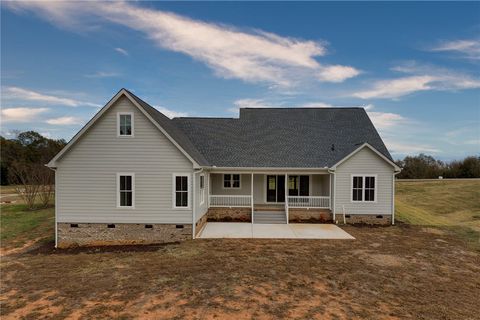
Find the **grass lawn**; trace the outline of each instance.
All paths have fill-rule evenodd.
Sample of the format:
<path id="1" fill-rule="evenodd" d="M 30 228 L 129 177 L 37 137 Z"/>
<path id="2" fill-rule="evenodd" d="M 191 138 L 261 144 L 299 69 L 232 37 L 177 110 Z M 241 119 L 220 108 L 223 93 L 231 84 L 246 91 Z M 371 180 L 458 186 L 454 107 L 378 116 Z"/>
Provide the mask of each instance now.
<path id="1" fill-rule="evenodd" d="M 441 180 L 439 181 L 412 182 L 404 181 L 400 181 L 396 183 L 396 216 L 398 220 L 415 225 L 432 226 L 456 233 L 470 244 L 480 249 L 480 180 L 465 181 L 463 180 L 455 181 Z"/>
<path id="2" fill-rule="evenodd" d="M 1 250 L 7 250 L 23 246 L 26 244 L 39 241 L 50 241 L 54 239 L 54 208 L 52 207 L 45 209 L 29 211 L 24 204 L 8 204 L 1 206 L 0 222 L 1 242 Z"/>
<path id="3" fill-rule="evenodd" d="M 205 239 L 165 245 L 90 248 L 54 249 L 51 241 L 32 247 L 29 251 L 7 255 L 1 258 L 0 314 L 2 319 L 74 318 L 159 319 L 285 319 L 479 319 L 478 300 L 480 293 L 480 250 L 472 244 L 473 237 L 464 235 L 462 230 L 478 231 L 478 182 L 440 182 L 431 183 L 397 183 L 397 216 L 402 222 L 392 227 L 340 226 L 356 240 L 277 240 Z M 14 246 L 33 238 L 53 237 L 53 209 L 30 212 L 17 205 L 2 205 L 2 239 Z"/>

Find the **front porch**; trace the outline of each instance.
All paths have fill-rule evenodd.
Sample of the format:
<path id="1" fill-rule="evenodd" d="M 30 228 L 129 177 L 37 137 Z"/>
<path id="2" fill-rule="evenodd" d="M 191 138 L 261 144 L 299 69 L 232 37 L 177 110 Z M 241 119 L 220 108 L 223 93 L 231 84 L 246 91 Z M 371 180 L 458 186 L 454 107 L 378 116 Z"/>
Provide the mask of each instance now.
<path id="1" fill-rule="evenodd" d="M 331 214 L 332 177 L 328 172 L 314 173 L 238 173 L 226 172 L 218 173 L 210 173 L 208 192 L 208 205 L 210 216 L 210 221 L 235 221 L 250 222 L 260 224 L 287 224 L 291 222 L 314 221 L 333 221 Z"/>

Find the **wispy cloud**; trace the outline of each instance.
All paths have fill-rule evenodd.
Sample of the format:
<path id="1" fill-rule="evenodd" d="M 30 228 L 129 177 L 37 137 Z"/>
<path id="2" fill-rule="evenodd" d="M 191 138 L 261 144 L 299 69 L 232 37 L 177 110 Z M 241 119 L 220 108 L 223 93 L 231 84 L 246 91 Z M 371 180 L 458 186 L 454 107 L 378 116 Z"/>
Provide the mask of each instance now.
<path id="1" fill-rule="evenodd" d="M 430 51 L 443 52 L 447 52 L 458 53 L 463 57 L 468 59 L 479 60 L 480 58 L 480 39 L 465 39 L 461 40 L 444 41 L 435 46 L 430 48 Z"/>
<path id="2" fill-rule="evenodd" d="M 82 119 L 76 117 L 68 116 L 63 116 L 65 117 L 61 117 L 49 119 L 45 121 L 47 123 L 53 125 L 76 125 L 81 124 L 83 123 Z"/>
<path id="3" fill-rule="evenodd" d="M 104 78 L 117 77 L 121 74 L 114 72 L 107 72 L 100 71 L 90 74 L 86 74 L 85 77 L 90 78 Z"/>
<path id="4" fill-rule="evenodd" d="M 180 112 L 173 110 L 160 106 L 154 106 L 155 108 L 169 118 L 180 117 L 186 117 L 190 115 L 186 112 Z"/>
<path id="5" fill-rule="evenodd" d="M 123 55 L 128 56 L 129 56 L 129 55 L 128 51 L 122 48 L 118 47 L 114 49 L 116 51 Z"/>
<path id="6" fill-rule="evenodd" d="M 57 2 L 9 2 L 8 6 L 17 10 L 29 10 L 58 25 L 72 29 L 82 24 L 83 20 L 90 20 L 94 17 L 124 26 L 143 33 L 157 46 L 187 55 L 196 60 L 204 63 L 214 70 L 215 74 L 222 77 L 240 79 L 247 82 L 260 82 L 282 87 L 294 86 L 300 82 L 315 80 L 331 82 L 341 82 L 359 74 L 358 70 L 349 66 L 321 64 L 315 59 L 326 54 L 326 46 L 322 42 L 285 37 L 259 30 L 242 31 L 234 27 L 196 20 L 168 12 L 142 7 L 135 3 L 123 2 L 90 2 L 88 6 L 77 2 L 55 1 Z"/>
<path id="7" fill-rule="evenodd" d="M 16 87 L 6 87 L 2 89 L 2 98 L 5 99 L 23 101 L 32 101 L 39 102 L 50 105 L 60 105 L 72 107 L 85 106 L 100 107 L 100 105 L 95 103 L 87 102 L 69 98 L 61 97 L 54 95 L 42 93 L 35 91 L 27 89 Z"/>
<path id="8" fill-rule="evenodd" d="M 447 69 L 425 65 L 420 65 L 414 62 L 410 62 L 403 65 L 392 68 L 393 71 L 400 72 L 409 75 L 394 79 L 380 80 L 374 83 L 371 88 L 354 92 L 352 96 L 363 99 L 378 98 L 397 98 L 417 92 L 430 90 L 445 91 L 450 91 L 480 88 L 480 79 L 467 74 Z"/>
<path id="9" fill-rule="evenodd" d="M 19 107 L 14 108 L 6 108 L 1 110 L 2 122 L 31 122 L 35 119 L 40 115 L 50 110 L 47 108 L 35 108 Z"/>
<path id="10" fill-rule="evenodd" d="M 410 143 L 404 143 L 393 141 L 389 139 L 385 139 L 391 153 L 395 155 L 413 155 L 421 153 L 438 153 L 442 151 L 430 145 Z"/>

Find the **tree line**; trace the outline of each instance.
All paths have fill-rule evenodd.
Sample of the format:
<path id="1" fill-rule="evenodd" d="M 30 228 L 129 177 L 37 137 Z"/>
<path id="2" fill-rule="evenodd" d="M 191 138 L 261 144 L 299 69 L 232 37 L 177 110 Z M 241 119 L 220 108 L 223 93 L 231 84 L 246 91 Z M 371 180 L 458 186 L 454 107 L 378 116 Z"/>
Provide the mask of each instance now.
<path id="1" fill-rule="evenodd" d="M 415 156 L 408 156 L 401 160 L 397 160 L 395 163 L 403 169 L 396 177 L 400 179 L 435 179 L 440 177 L 447 178 L 480 178 L 480 156 L 471 156 L 467 157 L 462 160 L 457 160 L 446 162 L 434 159 L 432 156 L 422 154 Z"/>
<path id="2" fill-rule="evenodd" d="M 67 143 L 64 139 L 55 140 L 43 136 L 37 132 L 32 131 L 18 133 L 14 139 L 6 139 L 0 135 L 1 158 L 0 163 L 0 180 L 1 185 L 14 185 L 17 193 L 22 197 L 28 208 L 33 209 L 38 206 L 47 207 L 54 194 L 54 172 L 45 166 Z"/>

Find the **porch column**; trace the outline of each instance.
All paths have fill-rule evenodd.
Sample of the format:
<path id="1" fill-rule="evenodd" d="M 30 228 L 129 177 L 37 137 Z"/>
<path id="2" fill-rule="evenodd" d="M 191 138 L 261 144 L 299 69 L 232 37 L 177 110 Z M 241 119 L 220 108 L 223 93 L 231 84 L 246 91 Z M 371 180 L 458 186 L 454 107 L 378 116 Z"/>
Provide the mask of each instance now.
<path id="1" fill-rule="evenodd" d="M 289 215 L 288 198 L 288 174 L 285 174 L 285 188 L 284 186 L 285 192 L 285 202 L 286 220 L 287 224 L 289 224 Z"/>
<path id="2" fill-rule="evenodd" d="M 332 195 L 331 197 L 332 178 L 331 180 L 332 175 L 333 174 L 329 173 L 329 208 L 331 211 L 332 207 Z"/>
<path id="3" fill-rule="evenodd" d="M 254 175 L 255 174 L 251 173 L 251 222 L 253 225 L 254 219 L 254 200 L 253 193 L 254 195 L 253 189 L 254 181 L 253 183 Z"/>

